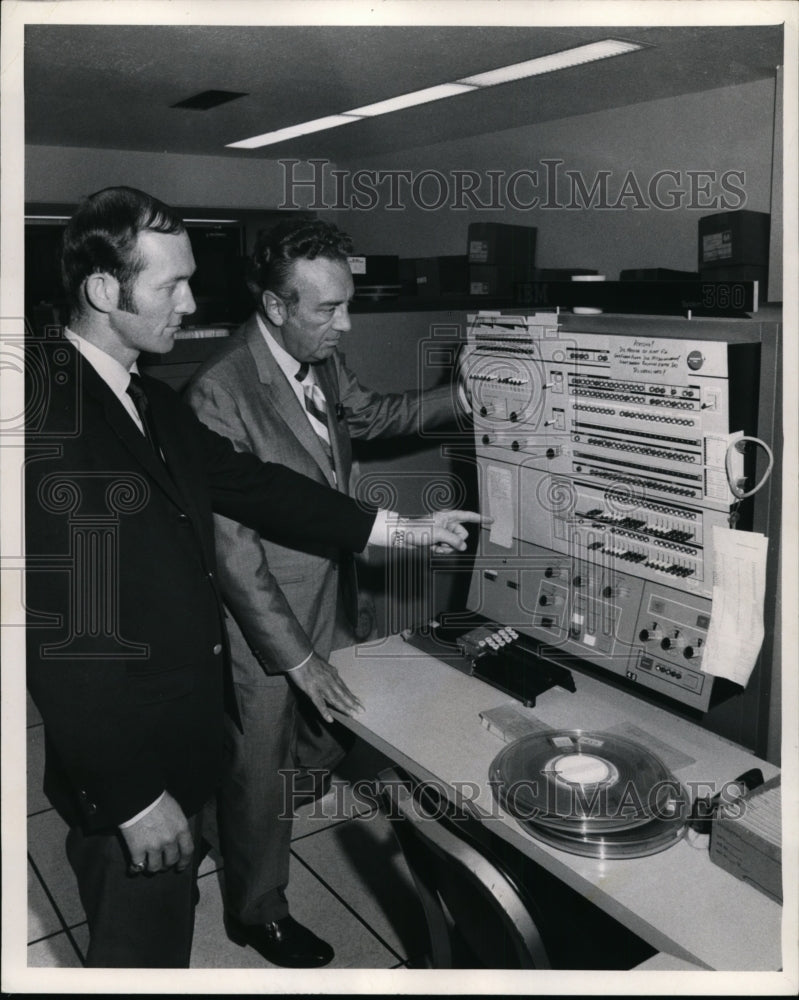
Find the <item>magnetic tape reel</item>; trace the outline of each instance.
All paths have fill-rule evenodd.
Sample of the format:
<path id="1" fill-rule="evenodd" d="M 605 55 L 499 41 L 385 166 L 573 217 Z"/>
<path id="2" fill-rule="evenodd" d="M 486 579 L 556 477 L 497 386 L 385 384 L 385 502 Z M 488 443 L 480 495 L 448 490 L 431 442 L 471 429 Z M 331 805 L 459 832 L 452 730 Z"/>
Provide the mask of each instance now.
<path id="1" fill-rule="evenodd" d="M 690 805 L 686 792 L 657 755 L 631 740 L 610 734 L 577 730 L 559 730 L 522 737 L 503 749 L 490 767 L 491 788 L 500 803 L 530 834 L 557 848 L 590 857 L 607 858 L 637 857 L 660 852 L 678 841 L 684 833 Z"/>

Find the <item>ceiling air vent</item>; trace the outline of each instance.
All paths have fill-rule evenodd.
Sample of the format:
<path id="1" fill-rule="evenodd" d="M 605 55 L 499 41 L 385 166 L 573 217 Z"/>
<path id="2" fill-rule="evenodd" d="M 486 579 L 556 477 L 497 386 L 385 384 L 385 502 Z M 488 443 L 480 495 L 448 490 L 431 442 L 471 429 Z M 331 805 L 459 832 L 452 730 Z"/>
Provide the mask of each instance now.
<path id="1" fill-rule="evenodd" d="M 208 110 L 247 95 L 247 93 L 241 92 L 235 92 L 220 90 L 206 90 L 170 106 L 174 108 L 181 108 L 201 110 Z"/>

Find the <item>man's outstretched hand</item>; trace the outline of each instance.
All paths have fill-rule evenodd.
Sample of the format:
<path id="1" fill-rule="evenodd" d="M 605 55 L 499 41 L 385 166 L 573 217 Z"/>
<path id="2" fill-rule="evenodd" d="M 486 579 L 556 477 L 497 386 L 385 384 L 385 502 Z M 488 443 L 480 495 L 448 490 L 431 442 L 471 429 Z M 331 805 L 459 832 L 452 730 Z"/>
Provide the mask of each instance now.
<path id="1" fill-rule="evenodd" d="M 434 552 L 441 553 L 465 550 L 469 531 L 464 525 L 469 523 L 480 524 L 490 524 L 493 519 L 474 512 L 455 510 L 446 510 L 419 517 L 402 518 L 393 543 L 399 547 L 412 548 L 420 548 L 431 547 Z"/>

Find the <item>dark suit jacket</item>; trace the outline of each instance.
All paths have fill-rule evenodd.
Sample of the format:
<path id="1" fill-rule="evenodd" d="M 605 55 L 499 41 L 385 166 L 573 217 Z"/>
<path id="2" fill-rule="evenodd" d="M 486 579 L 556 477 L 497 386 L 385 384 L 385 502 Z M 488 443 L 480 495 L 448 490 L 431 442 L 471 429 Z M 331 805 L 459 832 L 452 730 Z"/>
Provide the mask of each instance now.
<path id="1" fill-rule="evenodd" d="M 107 828 L 129 819 L 167 789 L 190 815 L 211 795 L 218 777 L 221 754 L 223 689 L 228 651 L 215 562 L 212 509 L 285 543 L 334 542 L 358 551 L 366 544 L 374 516 L 339 493 L 318 486 L 292 471 L 236 453 L 229 441 L 206 429 L 168 386 L 143 377 L 169 472 L 157 458 L 117 398 L 70 344 L 32 346 L 28 353 L 26 515 L 28 638 L 28 686 L 44 720 L 47 742 L 45 790 L 70 824 L 82 820 L 89 829 Z"/>
<path id="2" fill-rule="evenodd" d="M 334 635 L 339 579 L 350 567 L 341 557 L 341 546 L 306 546 L 297 553 L 225 518 L 217 516 L 216 542 L 223 590 L 234 621 L 230 623 L 235 678 L 243 682 L 258 683 L 263 670 L 277 674 L 301 662 L 313 648 L 322 658 L 329 656 Z M 278 461 L 322 483 L 335 484 L 326 454 L 299 401 L 272 354 L 253 315 L 224 347 L 196 372 L 187 390 L 187 398 L 202 422 L 230 439 L 238 450 L 252 453 L 264 461 Z M 362 386 L 338 352 L 313 368 L 327 403 L 328 427 L 340 491 L 349 492 L 352 467 L 352 438 L 371 439 L 415 433 L 421 429 L 423 410 L 425 428 L 456 421 L 451 386 L 442 386 L 425 392 L 377 393 Z"/>

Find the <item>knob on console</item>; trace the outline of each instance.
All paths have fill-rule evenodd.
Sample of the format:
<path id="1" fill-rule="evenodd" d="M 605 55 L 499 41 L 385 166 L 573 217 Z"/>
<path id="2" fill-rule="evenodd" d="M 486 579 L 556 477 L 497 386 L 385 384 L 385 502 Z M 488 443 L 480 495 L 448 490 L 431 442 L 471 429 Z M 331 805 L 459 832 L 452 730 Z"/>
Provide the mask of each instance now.
<path id="1" fill-rule="evenodd" d="M 661 642 L 661 647 L 665 650 L 683 651 L 687 645 L 687 639 L 676 630 L 673 635 L 664 637 Z"/>
<path id="2" fill-rule="evenodd" d="M 661 629 L 657 623 L 653 623 L 649 628 L 643 628 L 639 634 L 639 639 L 643 642 L 651 642 L 660 640 L 664 637 Z"/>

